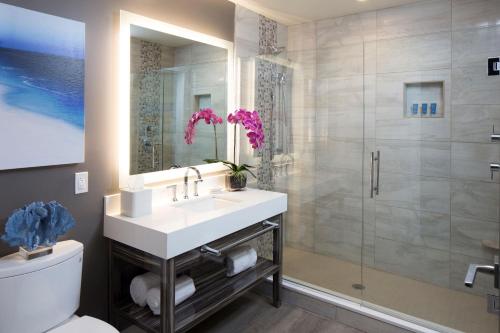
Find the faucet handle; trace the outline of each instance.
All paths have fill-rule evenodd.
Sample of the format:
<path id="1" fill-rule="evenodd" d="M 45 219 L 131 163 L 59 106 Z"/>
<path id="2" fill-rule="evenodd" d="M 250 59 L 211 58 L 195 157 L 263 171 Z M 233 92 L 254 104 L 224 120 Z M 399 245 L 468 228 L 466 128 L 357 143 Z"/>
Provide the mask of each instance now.
<path id="1" fill-rule="evenodd" d="M 197 179 L 199 180 L 195 180 L 194 183 L 194 196 L 199 196 L 198 191 L 198 183 L 203 182 L 203 179 Z"/>
<path id="2" fill-rule="evenodd" d="M 495 132 L 495 125 L 493 125 L 492 128 L 492 132 L 490 136 L 492 142 L 500 142 L 500 134 Z"/>
<path id="3" fill-rule="evenodd" d="M 178 201 L 177 196 L 177 184 L 172 184 L 174 185 L 170 185 L 165 188 L 170 189 L 172 189 L 172 192 L 173 196 L 172 201 L 174 202 Z"/>

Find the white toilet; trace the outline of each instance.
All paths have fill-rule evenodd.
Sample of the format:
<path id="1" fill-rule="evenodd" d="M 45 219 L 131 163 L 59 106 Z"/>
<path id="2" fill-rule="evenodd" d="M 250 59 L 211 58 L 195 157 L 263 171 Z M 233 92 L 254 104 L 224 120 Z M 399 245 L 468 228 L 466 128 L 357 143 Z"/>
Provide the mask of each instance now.
<path id="1" fill-rule="evenodd" d="M 98 319 L 86 316 L 80 318 L 74 315 L 79 306 L 81 282 L 83 247 L 81 243 L 71 240 L 56 243 L 53 249 L 53 254 L 27 261 L 18 254 L 13 254 L 0 258 L 0 333 L 40 333 L 44 332 L 57 333 L 119 333 L 114 327 Z"/>

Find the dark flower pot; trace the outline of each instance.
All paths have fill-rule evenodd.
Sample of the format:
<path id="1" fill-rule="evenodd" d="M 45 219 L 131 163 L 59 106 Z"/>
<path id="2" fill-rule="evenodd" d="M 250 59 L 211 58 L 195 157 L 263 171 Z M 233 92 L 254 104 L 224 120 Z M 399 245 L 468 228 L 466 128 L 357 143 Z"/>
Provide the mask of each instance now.
<path id="1" fill-rule="evenodd" d="M 229 178 L 229 182 L 230 190 L 233 191 L 237 191 L 242 190 L 246 187 L 247 179 L 246 175 L 243 175 L 243 177 L 238 177 L 230 175 Z"/>

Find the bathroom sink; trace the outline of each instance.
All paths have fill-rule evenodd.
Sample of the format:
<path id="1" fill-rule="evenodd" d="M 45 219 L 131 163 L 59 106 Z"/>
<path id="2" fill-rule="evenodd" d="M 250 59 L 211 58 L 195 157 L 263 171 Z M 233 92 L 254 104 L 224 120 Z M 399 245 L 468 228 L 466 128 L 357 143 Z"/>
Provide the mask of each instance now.
<path id="1" fill-rule="evenodd" d="M 237 202 L 229 200 L 219 198 L 215 197 L 207 197 L 205 198 L 193 199 L 189 200 L 179 203 L 175 204 L 174 207 L 182 209 L 188 212 L 197 213 L 204 213 L 224 209 L 230 208 L 236 204 Z"/>
<path id="2" fill-rule="evenodd" d="M 128 217 L 121 214 L 120 203 L 120 194 L 107 196 L 105 202 L 105 211 L 104 232 L 105 236 L 114 240 L 164 259 L 168 259 L 204 245 L 286 211 L 287 207 L 287 194 L 253 189 L 247 189 L 246 191 L 234 192 L 225 192 L 197 197 L 192 197 L 187 200 L 180 199 L 177 203 L 161 201 L 164 203 L 154 206 L 151 214 L 138 217 Z"/>

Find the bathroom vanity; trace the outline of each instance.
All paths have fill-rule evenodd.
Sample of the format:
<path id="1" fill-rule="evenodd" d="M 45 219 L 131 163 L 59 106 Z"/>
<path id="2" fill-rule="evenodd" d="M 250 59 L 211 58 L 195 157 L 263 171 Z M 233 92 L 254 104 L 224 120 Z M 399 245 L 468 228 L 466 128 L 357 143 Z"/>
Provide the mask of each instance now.
<path id="1" fill-rule="evenodd" d="M 122 207 L 121 194 L 105 196 L 104 234 L 109 240 L 109 290 L 110 322 L 118 328 L 122 321 L 134 324 L 146 331 L 163 333 L 184 332 L 234 300 L 257 284 L 270 277 L 273 281 L 273 304 L 279 307 L 282 276 L 283 213 L 287 210 L 287 194 L 248 189 L 238 192 L 223 192 L 225 174 L 229 171 L 223 163 L 204 163 L 208 159 L 238 161 L 239 152 L 238 133 L 235 126 L 228 126 L 224 120 L 235 108 L 233 42 L 225 40 L 128 12 L 120 11 L 119 92 L 119 138 L 119 188 L 125 193 Z M 231 277 L 233 271 L 227 271 L 223 258 L 226 253 L 261 236 L 266 238 L 266 246 L 272 239 L 272 253 L 260 253 L 255 265 Z M 160 315 L 154 315 L 150 308 L 135 305 L 129 291 L 131 279 L 148 271 L 160 275 Z M 176 306 L 175 284 L 177 275 L 188 275 L 194 282 L 195 294 Z M 198 136 L 194 140 L 194 119 L 207 112 L 218 121 L 207 126 L 207 119 L 197 125 Z M 184 178 L 184 193 L 177 202 L 177 188 L 181 186 Z M 188 141 L 184 132 L 191 126 L 192 135 Z M 196 171 L 196 180 L 188 177 L 192 172 Z M 251 266 L 255 260 L 255 252 L 251 249 L 252 255 Z M 162 191 L 174 195 L 162 196 Z"/>
<path id="2" fill-rule="evenodd" d="M 273 303 L 277 308 L 281 304 L 283 215 L 287 206 L 287 194 L 249 189 L 241 192 L 226 192 L 154 206 L 151 215 L 133 218 L 120 215 L 120 194 L 105 197 L 104 235 L 109 239 L 109 298 L 111 323 L 117 325 L 120 320 L 125 320 L 149 332 L 184 332 L 203 320 L 272 275 L 273 283 Z M 220 259 L 228 250 L 268 233 L 272 233 L 273 245 L 272 258 L 259 257 L 255 266 L 233 277 L 227 277 L 225 267 Z M 155 317 L 148 307 L 139 307 L 131 301 L 128 290 L 131 278 L 146 271 L 151 271 L 161 275 L 161 314 Z M 175 307 L 175 277 L 181 273 L 188 273 L 193 278 L 196 288 L 195 294 Z"/>

